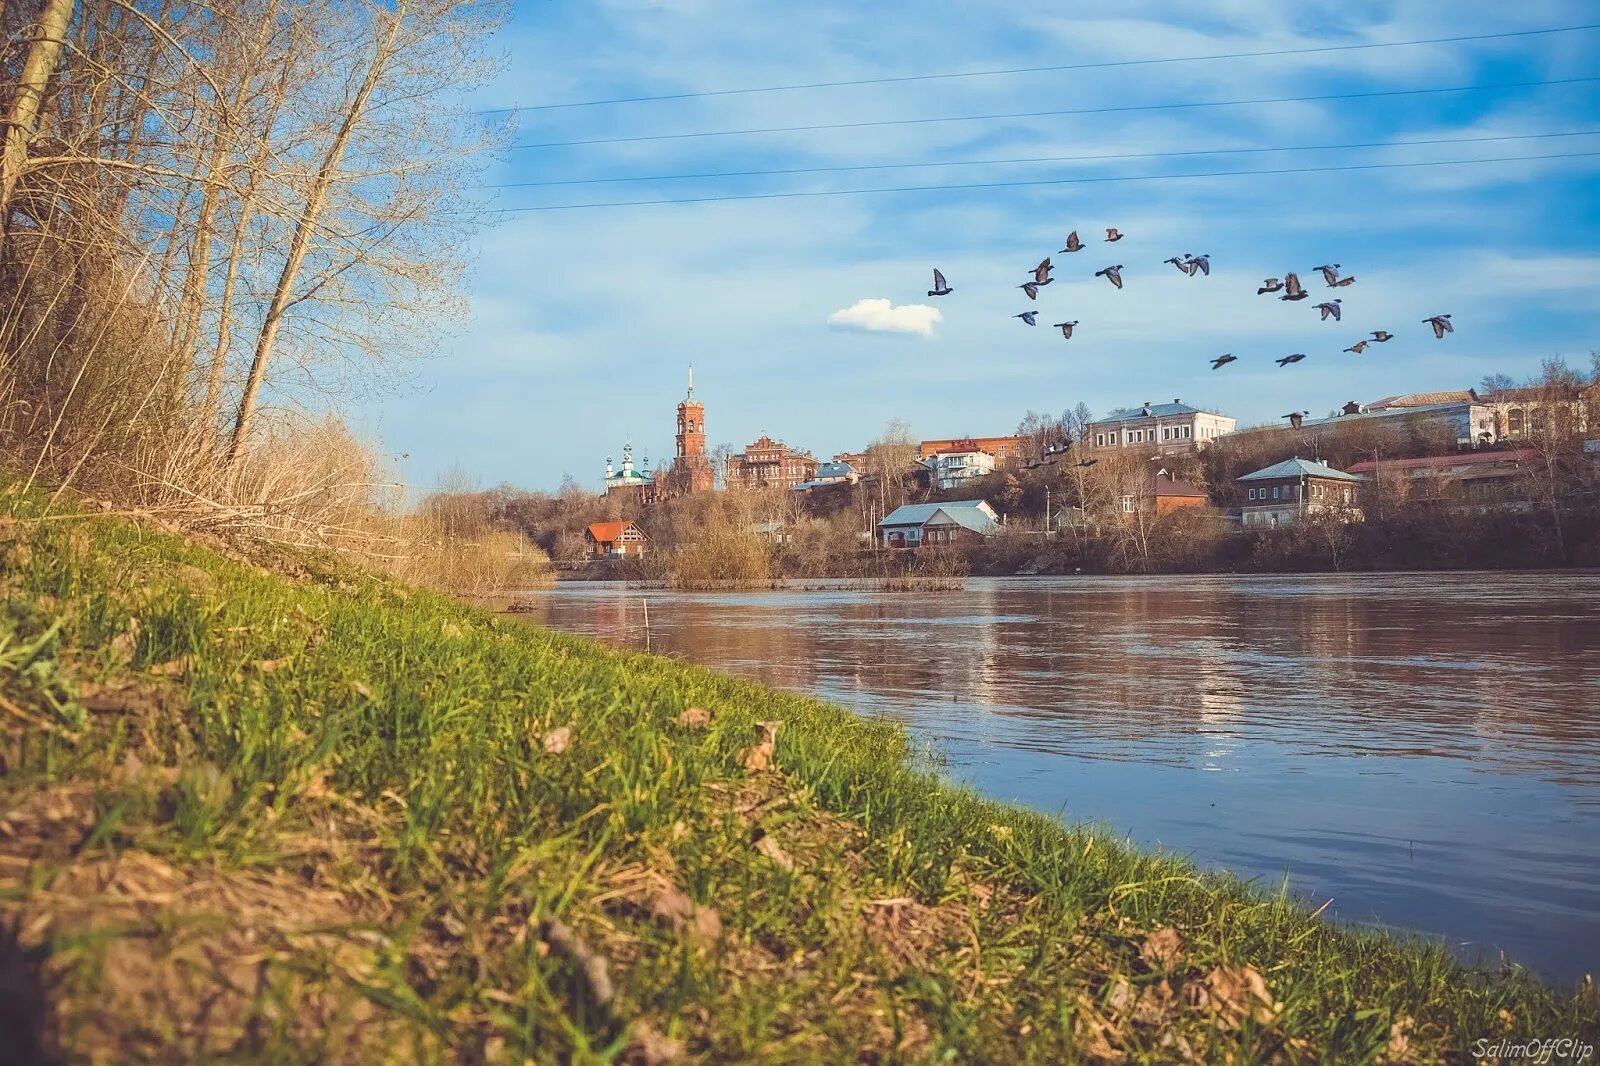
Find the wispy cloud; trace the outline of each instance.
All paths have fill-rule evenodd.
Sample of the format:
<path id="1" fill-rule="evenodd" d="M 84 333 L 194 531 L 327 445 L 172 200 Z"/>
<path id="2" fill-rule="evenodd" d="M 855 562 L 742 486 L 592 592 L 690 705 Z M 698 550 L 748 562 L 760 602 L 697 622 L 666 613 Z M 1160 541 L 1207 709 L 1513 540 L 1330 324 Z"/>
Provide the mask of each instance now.
<path id="1" fill-rule="evenodd" d="M 893 305 L 888 298 L 863 298 L 850 306 L 829 314 L 828 323 L 837 327 L 875 332 L 908 333 L 932 337 L 934 326 L 944 318 L 938 309 L 924 304 Z"/>

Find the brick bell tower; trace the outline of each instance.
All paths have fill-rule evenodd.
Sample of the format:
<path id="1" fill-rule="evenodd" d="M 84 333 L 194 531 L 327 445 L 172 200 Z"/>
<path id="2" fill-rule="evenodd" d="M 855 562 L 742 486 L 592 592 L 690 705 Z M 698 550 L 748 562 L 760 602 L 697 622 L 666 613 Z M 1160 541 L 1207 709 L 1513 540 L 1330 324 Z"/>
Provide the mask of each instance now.
<path id="1" fill-rule="evenodd" d="M 714 473 L 706 453 L 704 405 L 694 399 L 693 371 L 691 365 L 688 372 L 687 396 L 677 406 L 676 454 L 670 473 L 671 492 L 677 494 L 711 491 L 714 487 Z"/>

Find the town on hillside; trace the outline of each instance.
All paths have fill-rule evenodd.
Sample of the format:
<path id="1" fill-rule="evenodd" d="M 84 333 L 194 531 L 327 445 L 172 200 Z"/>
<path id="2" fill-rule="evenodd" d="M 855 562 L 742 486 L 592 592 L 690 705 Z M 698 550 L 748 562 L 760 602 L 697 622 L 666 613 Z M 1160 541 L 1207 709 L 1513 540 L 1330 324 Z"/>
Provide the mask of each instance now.
<path id="1" fill-rule="evenodd" d="M 1348 401 L 1319 418 L 1304 410 L 1287 414 L 1280 425 L 1241 428 L 1233 416 L 1182 401 L 1146 401 L 1095 416 L 1081 405 L 1058 418 L 1029 412 L 1011 434 L 914 439 L 901 427 L 857 451 L 838 451 L 826 459 L 765 434 L 738 451 L 707 452 L 706 406 L 695 398 L 692 371 L 686 395 L 676 408 L 676 453 L 659 471 L 624 443 L 619 464 L 607 457 L 600 505 L 606 514 L 584 527 L 581 559 L 593 560 L 644 555 L 672 522 L 660 520 L 679 501 L 701 494 L 746 497 L 743 531 L 788 548 L 818 526 L 845 527 L 833 551 L 978 545 L 1001 534 L 1135 540 L 1137 555 L 1149 560 L 1153 538 L 1219 534 L 1332 522 L 1344 525 L 1424 516 L 1546 515 L 1555 524 L 1600 478 L 1600 384 L 1553 362 L 1539 380 L 1521 385 L 1495 378 L 1482 387 L 1387 396 L 1367 402 Z"/>

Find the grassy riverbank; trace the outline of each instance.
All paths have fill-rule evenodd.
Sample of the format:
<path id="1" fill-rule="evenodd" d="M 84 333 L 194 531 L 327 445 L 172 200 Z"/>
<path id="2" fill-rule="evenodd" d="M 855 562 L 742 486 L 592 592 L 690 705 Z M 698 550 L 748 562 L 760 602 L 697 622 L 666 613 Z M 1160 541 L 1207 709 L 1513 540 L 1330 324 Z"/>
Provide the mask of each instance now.
<path id="1" fill-rule="evenodd" d="M 1436 950 L 1330 927 L 1287 901 L 941 785 L 918 767 L 899 728 L 669 660 L 605 650 L 326 561 L 240 557 L 114 518 L 34 521 L 30 503 L 6 500 L 0 517 L 0 916 L 0 1026 L 25 1060 L 166 1061 L 740 1061 L 1419 1060 L 1461 1055 L 1479 1037 L 1585 1036 L 1600 1033 L 1600 1003 L 1555 992 L 1518 971 L 1471 972 Z M 756 723 L 781 722 L 767 747 Z"/>

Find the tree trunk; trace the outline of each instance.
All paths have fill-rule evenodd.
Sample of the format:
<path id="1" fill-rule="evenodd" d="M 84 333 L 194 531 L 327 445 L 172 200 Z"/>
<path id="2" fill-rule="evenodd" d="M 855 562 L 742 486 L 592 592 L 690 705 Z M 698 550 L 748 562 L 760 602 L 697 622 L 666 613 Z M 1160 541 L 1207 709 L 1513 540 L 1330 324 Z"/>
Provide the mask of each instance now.
<path id="1" fill-rule="evenodd" d="M 388 28 L 376 43 L 372 61 L 347 110 L 314 180 L 299 218 L 259 335 L 243 394 L 241 398 L 227 455 L 229 466 L 238 462 L 253 422 L 260 390 L 286 312 L 292 302 L 291 294 L 344 153 L 372 93 L 383 76 L 393 53 L 393 46 L 406 15 L 406 3 L 400 2 L 392 14 Z"/>
<path id="2" fill-rule="evenodd" d="M 34 133 L 49 80 L 56 68 L 71 20 L 75 0 L 46 0 L 24 62 L 11 111 L 4 119 L 4 138 L 0 153 L 0 247 L 4 246 L 12 201 L 21 168 L 26 159 L 29 145 Z"/>

